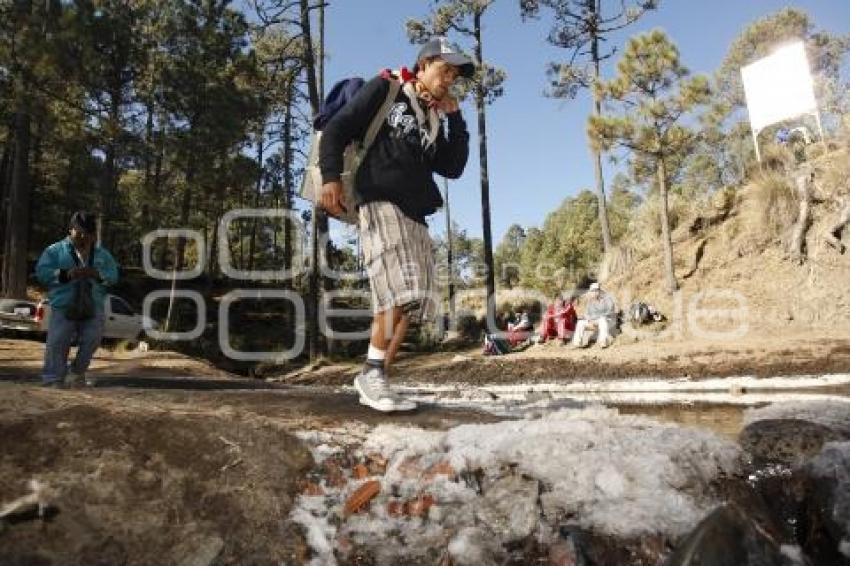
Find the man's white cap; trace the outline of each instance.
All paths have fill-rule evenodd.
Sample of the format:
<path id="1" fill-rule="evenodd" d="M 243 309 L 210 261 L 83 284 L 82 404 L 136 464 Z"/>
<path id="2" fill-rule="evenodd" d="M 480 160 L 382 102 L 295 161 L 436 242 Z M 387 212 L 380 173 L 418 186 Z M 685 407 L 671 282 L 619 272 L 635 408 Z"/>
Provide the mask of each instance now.
<path id="1" fill-rule="evenodd" d="M 441 36 L 437 36 L 425 43 L 418 54 L 416 64 L 413 69 L 414 74 L 418 71 L 418 64 L 423 58 L 432 57 L 439 57 L 448 63 L 458 68 L 459 75 L 470 79 L 474 74 L 475 68 L 472 60 L 468 57 L 456 46 L 448 42 L 446 38 Z"/>
<path id="2" fill-rule="evenodd" d="M 589 288 L 589 291 L 597 291 L 601 289 L 600 284 L 597 282 L 595 282 L 591 284 Z"/>

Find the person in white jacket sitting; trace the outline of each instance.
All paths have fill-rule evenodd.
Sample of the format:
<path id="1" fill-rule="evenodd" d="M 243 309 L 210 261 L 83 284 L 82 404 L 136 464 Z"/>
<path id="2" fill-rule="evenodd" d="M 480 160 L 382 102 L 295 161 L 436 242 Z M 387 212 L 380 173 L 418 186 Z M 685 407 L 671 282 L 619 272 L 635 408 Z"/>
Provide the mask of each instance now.
<path id="1" fill-rule="evenodd" d="M 587 347 L 595 339 L 598 346 L 602 348 L 608 347 L 613 341 L 612 334 L 616 328 L 617 307 L 612 296 L 601 289 L 599 283 L 592 283 L 588 291 L 589 299 L 586 306 L 586 313 L 584 317 L 578 320 L 572 343 L 574 347 Z"/>

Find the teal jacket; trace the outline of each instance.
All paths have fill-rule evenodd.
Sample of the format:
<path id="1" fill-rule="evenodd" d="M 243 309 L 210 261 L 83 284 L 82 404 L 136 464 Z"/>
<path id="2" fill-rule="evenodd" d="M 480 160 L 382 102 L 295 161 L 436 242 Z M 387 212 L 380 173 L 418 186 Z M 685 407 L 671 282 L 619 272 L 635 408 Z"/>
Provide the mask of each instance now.
<path id="1" fill-rule="evenodd" d="M 35 270 L 37 279 L 48 288 L 48 296 L 51 307 L 65 312 L 73 300 L 75 295 L 77 281 L 63 281 L 60 275 L 62 271 L 67 271 L 80 266 L 75 260 L 73 244 L 68 237 L 47 247 L 38 260 Z M 93 297 L 98 313 L 103 313 L 106 294 L 106 287 L 115 284 L 118 280 L 118 267 L 112 255 L 103 247 L 95 244 L 92 265 L 98 272 L 100 276 L 100 281 L 93 281 L 92 290 Z"/>

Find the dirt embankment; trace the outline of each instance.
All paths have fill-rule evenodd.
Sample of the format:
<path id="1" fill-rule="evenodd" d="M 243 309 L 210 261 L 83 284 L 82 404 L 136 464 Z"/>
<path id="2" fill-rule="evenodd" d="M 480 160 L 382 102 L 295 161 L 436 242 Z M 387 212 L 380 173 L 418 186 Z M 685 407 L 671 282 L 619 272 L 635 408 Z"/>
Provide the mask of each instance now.
<path id="1" fill-rule="evenodd" d="M 6 503 L 26 494 L 28 481 L 35 478 L 45 486 L 49 520 L 35 520 L 32 512 L 7 520 L 0 535 L 0 553 L 3 564 L 208 564 L 217 558 L 225 563 L 292 563 L 304 555 L 303 538 L 286 520 L 302 475 L 312 462 L 309 452 L 295 437 L 271 423 L 210 411 L 170 411 L 107 399 L 78 397 L 75 392 L 38 390 L 5 385 L 0 421 L 3 455 L 0 461 L 0 501 Z"/>

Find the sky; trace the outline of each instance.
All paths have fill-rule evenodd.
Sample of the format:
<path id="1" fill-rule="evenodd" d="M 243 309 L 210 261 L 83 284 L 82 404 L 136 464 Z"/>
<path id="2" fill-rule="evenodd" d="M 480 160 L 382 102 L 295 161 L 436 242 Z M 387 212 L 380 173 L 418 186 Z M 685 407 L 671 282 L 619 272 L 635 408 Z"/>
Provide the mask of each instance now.
<path id="1" fill-rule="evenodd" d="M 506 70 L 505 94 L 486 109 L 493 246 L 497 245 L 510 225 L 541 226 L 547 214 L 582 190 L 595 188 L 593 169 L 584 127 L 592 104 L 586 91 L 574 100 L 558 100 L 545 97 L 547 62 L 562 61 L 568 52 L 546 44 L 551 16 L 544 11 L 538 21 L 522 22 L 517 0 L 496 0 L 483 18 L 483 59 Z M 749 23 L 788 6 L 804 10 L 810 15 L 817 29 L 836 34 L 850 34 L 850 0 L 711 0 L 661 0 L 661 6 L 610 40 L 609 45 L 622 47 L 630 35 L 661 28 L 678 46 L 682 63 L 694 73 L 710 74 L 718 68 L 732 42 Z M 375 75 L 382 68 L 412 65 L 418 48 L 407 41 L 404 24 L 408 18 L 425 18 L 432 3 L 425 0 L 330 0 L 326 12 L 326 88 L 343 77 Z M 449 182 L 451 218 L 472 237 L 482 237 L 481 205 L 476 113 L 472 101 L 461 106 L 471 134 L 469 163 L 461 179 Z M 432 234 L 445 233 L 445 215 L 440 211 L 429 220 Z M 612 77 L 618 54 L 603 67 L 603 76 Z M 606 183 L 613 177 L 612 165 L 606 165 Z"/>

